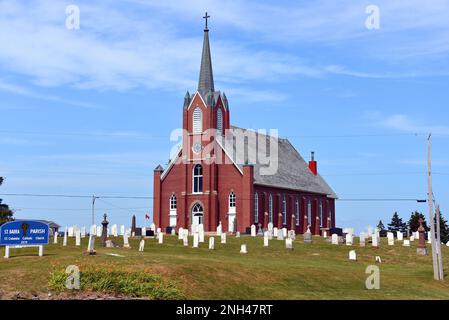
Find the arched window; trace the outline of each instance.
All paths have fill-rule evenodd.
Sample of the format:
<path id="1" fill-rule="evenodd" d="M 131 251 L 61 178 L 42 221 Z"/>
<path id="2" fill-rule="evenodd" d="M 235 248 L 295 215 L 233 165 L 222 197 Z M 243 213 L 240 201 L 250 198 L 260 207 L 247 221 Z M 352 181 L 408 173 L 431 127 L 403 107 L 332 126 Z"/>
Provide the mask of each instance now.
<path id="1" fill-rule="evenodd" d="M 176 210 L 177 206 L 177 202 L 175 194 L 172 194 L 170 198 L 170 210 Z"/>
<path id="2" fill-rule="evenodd" d="M 221 108 L 218 108 L 217 113 L 217 129 L 218 133 L 222 135 L 223 133 L 223 116 Z"/>
<path id="3" fill-rule="evenodd" d="M 202 128 L 202 112 L 200 108 L 201 107 L 196 107 L 193 113 L 193 134 L 201 134 L 203 129 Z"/>
<path id="4" fill-rule="evenodd" d="M 192 211 L 192 224 L 195 225 L 199 225 L 203 223 L 203 207 L 198 203 L 197 203 L 193 206 Z"/>
<path id="5" fill-rule="evenodd" d="M 323 217 L 323 209 L 322 202 L 320 199 L 319 208 L 319 219 L 320 227 L 323 227 L 322 219 Z"/>
<path id="6" fill-rule="evenodd" d="M 169 211 L 169 222 L 171 227 L 176 227 L 177 219 L 177 209 L 176 211 L 177 205 L 177 200 L 175 194 L 172 194 L 169 199 L 170 210 Z"/>
<path id="7" fill-rule="evenodd" d="M 199 193 L 203 192 L 203 174 L 202 167 L 200 164 L 196 164 L 193 168 L 193 193 Z"/>
<path id="8" fill-rule="evenodd" d="M 307 210 L 307 219 L 308 225 L 311 225 L 312 221 L 312 205 L 310 199 L 308 199 Z"/>
<path id="9" fill-rule="evenodd" d="M 258 193 L 256 191 L 254 198 L 254 222 L 257 223 L 258 223 L 259 207 L 258 197 Z"/>
<path id="10" fill-rule="evenodd" d="M 284 225 L 287 224 L 287 214 L 286 212 L 287 208 L 286 199 L 285 195 L 283 195 L 282 204 L 282 220 Z"/>
<path id="11" fill-rule="evenodd" d="M 268 205 L 269 209 L 269 222 L 273 223 L 273 201 L 271 193 L 269 196 L 269 201 Z"/>
<path id="12" fill-rule="evenodd" d="M 300 207 L 299 200 L 300 199 L 296 198 L 295 205 L 295 210 L 296 222 L 296 226 L 299 226 L 300 222 Z"/>
<path id="13" fill-rule="evenodd" d="M 235 213 L 236 211 L 236 197 L 234 192 L 230 192 L 228 199 L 229 213 Z"/>

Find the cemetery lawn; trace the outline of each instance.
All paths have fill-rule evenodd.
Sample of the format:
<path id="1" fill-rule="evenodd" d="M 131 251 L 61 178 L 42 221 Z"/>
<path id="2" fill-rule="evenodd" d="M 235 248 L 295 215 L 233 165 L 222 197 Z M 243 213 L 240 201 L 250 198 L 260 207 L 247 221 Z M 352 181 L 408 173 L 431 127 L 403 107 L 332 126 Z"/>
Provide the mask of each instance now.
<path id="1" fill-rule="evenodd" d="M 429 256 L 417 256 L 416 251 L 417 240 L 409 247 L 403 247 L 401 242 L 396 241 L 394 246 L 387 246 L 386 238 L 381 238 L 381 246 L 378 250 L 371 247 L 359 248 L 357 238 L 354 246 L 332 245 L 323 238 L 313 236 L 313 244 L 304 244 L 302 236 L 297 236 L 293 251 L 285 250 L 285 242 L 273 239 L 267 248 L 263 248 L 263 237 L 240 237 L 228 236 L 226 245 L 221 245 L 218 236 L 215 241 L 215 250 L 208 250 L 208 238 L 206 234 L 205 243 L 200 244 L 200 248 L 191 248 L 193 237 L 189 238 L 190 246 L 185 248 L 176 236 L 165 236 L 163 245 L 158 244 L 156 239 L 146 239 L 144 252 L 138 252 L 138 239 L 130 239 L 131 249 L 119 248 L 100 248 L 96 240 L 97 254 L 93 256 L 85 255 L 88 238 L 82 239 L 82 247 L 75 247 L 75 238 L 69 238 L 67 247 L 62 247 L 62 237 L 57 245 L 51 244 L 45 247 L 44 257 L 37 257 L 37 248 L 11 249 L 11 259 L 0 259 L 0 298 L 7 299 L 20 297 L 29 299 L 34 297 L 44 299 L 87 298 L 89 293 L 84 291 L 58 291 L 48 286 L 52 272 L 63 272 L 68 265 L 77 265 L 81 271 L 95 269 L 103 272 L 108 270 L 133 274 L 144 272 L 170 282 L 187 299 L 449 299 L 449 280 L 438 282 L 433 279 L 430 245 L 428 245 Z M 365 289 L 366 267 L 375 263 L 375 255 L 381 256 L 380 273 L 380 290 L 369 290 Z M 445 267 L 448 271 L 449 247 L 442 246 Z M 358 261 L 348 261 L 348 254 L 350 249 L 356 249 Z M 239 254 L 240 246 L 247 243 L 248 254 Z M 101 297 L 111 297 L 110 293 L 99 293 Z M 122 244 L 122 239 L 116 238 L 114 242 Z M 124 256 L 110 256 L 108 252 Z M 4 251 L 3 246 L 0 250 L 3 257 Z M 125 294 L 121 298 L 131 297 Z"/>

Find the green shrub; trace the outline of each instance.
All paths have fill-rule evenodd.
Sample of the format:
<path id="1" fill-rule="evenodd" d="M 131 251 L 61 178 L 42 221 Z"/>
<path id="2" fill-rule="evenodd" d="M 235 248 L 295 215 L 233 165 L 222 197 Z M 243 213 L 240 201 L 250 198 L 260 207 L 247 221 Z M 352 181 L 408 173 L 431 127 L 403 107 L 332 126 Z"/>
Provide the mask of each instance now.
<path id="1" fill-rule="evenodd" d="M 159 300 L 164 300 L 181 299 L 185 297 L 172 281 L 164 280 L 161 276 L 143 272 L 110 271 L 94 269 L 80 270 L 80 290 L 124 295 L 128 297 L 142 297 Z M 59 291 L 68 290 L 65 285 L 68 275 L 63 271 L 55 271 L 50 274 L 49 287 L 54 290 Z"/>

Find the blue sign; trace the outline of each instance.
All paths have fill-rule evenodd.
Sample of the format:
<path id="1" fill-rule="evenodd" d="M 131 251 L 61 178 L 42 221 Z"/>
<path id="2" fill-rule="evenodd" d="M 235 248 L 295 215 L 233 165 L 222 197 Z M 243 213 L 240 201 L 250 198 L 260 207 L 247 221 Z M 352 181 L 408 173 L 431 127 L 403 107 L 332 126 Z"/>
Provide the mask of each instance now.
<path id="1" fill-rule="evenodd" d="M 6 223 L 0 226 L 0 245 L 41 245 L 48 244 L 49 238 L 49 225 L 45 223 L 39 221 L 31 220 L 18 220 Z"/>

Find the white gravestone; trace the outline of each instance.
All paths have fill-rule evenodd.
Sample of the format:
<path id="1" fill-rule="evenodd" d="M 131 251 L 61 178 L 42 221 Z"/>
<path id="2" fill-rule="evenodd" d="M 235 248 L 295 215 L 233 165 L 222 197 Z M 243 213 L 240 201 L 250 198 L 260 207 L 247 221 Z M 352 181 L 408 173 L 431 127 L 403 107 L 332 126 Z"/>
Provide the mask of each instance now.
<path id="1" fill-rule="evenodd" d="M 178 231 L 178 240 L 182 240 L 183 238 L 184 232 L 184 228 L 180 227 Z"/>
<path id="2" fill-rule="evenodd" d="M 273 223 L 269 222 L 268 225 L 268 231 L 273 231 Z"/>
<path id="3" fill-rule="evenodd" d="M 360 247 L 365 247 L 366 243 L 365 234 L 363 231 L 361 234 L 360 232 L 359 242 L 360 240 Z"/>
<path id="4" fill-rule="evenodd" d="M 408 247 L 410 247 L 410 240 L 403 240 L 403 246 Z"/>
<path id="5" fill-rule="evenodd" d="M 277 238 L 278 240 L 282 240 L 283 242 L 284 238 L 282 229 L 279 229 L 278 231 Z"/>
<path id="6" fill-rule="evenodd" d="M 85 238 L 86 236 L 86 227 L 84 226 L 82 227 L 80 233 L 81 231 L 81 238 Z"/>
<path id="7" fill-rule="evenodd" d="M 58 232 L 55 232 L 54 235 L 54 242 L 52 243 L 57 244 L 58 242 Z"/>
<path id="8" fill-rule="evenodd" d="M 154 232 L 156 231 L 156 224 L 155 226 L 154 221 L 150 226 L 150 230 Z"/>
<path id="9" fill-rule="evenodd" d="M 269 245 L 269 233 L 267 230 L 264 234 L 264 247 L 268 247 Z"/>
<path id="10" fill-rule="evenodd" d="M 216 229 L 217 236 L 221 236 L 222 232 L 222 227 L 221 222 L 220 220 L 219 224 Z"/>
<path id="11" fill-rule="evenodd" d="M 240 233 L 238 230 L 236 233 L 236 238 L 240 238 Z"/>
<path id="12" fill-rule="evenodd" d="M 253 225 L 251 225 L 251 237 L 256 237 L 256 227 L 253 223 Z"/>
<path id="13" fill-rule="evenodd" d="M 198 248 L 199 244 L 199 233 L 197 232 L 196 231 L 193 235 L 193 248 Z"/>
<path id="14" fill-rule="evenodd" d="M 129 237 L 127 232 L 126 231 L 123 235 L 123 246 L 124 248 L 128 248 L 130 247 L 129 244 Z"/>
<path id="15" fill-rule="evenodd" d="M 209 248 L 210 250 L 214 250 L 215 237 L 214 239 L 214 237 L 210 237 L 209 240 Z"/>
<path id="16" fill-rule="evenodd" d="M 143 227 L 141 229 L 141 235 L 142 237 L 146 237 L 146 229 L 147 228 Z"/>
<path id="17" fill-rule="evenodd" d="M 346 245 L 350 246 L 353 245 L 353 237 L 351 233 L 347 233 L 346 236 Z"/>
<path id="18" fill-rule="evenodd" d="M 68 237 L 74 237 L 74 227 L 72 226 L 68 228 Z"/>
<path id="19" fill-rule="evenodd" d="M 221 236 L 221 242 L 222 244 L 226 244 L 226 233 L 222 233 Z"/>
<path id="20" fill-rule="evenodd" d="M 145 241 L 146 240 L 142 239 L 139 244 L 139 252 L 143 252 L 144 250 L 145 245 Z"/>
<path id="21" fill-rule="evenodd" d="M 377 235 L 378 234 L 373 234 L 372 237 L 372 247 L 378 247 L 379 245 L 379 239 Z"/>
<path id="22" fill-rule="evenodd" d="M 77 230 L 75 234 L 76 240 L 75 246 L 76 244 L 76 246 L 80 246 L 81 244 L 81 231 L 79 230 Z"/>
<path id="23" fill-rule="evenodd" d="M 118 229 L 117 224 L 113 224 L 115 225 L 112 225 L 111 232 L 114 237 L 117 237 L 118 235 Z"/>
<path id="24" fill-rule="evenodd" d="M 92 233 L 89 237 L 88 246 L 88 250 L 87 248 L 88 253 L 94 253 L 94 247 L 95 239 L 95 235 L 93 234 Z"/>
<path id="25" fill-rule="evenodd" d="M 416 239 L 415 238 L 412 234 L 412 236 L 410 236 L 409 241 L 412 242 Z"/>
<path id="26" fill-rule="evenodd" d="M 287 228 L 283 227 L 285 228 L 282 228 L 282 233 L 284 238 L 288 237 L 287 236 Z"/>
<path id="27" fill-rule="evenodd" d="M 176 235 L 176 230 L 177 229 L 173 228 L 171 230 L 171 235 L 174 236 Z"/>
<path id="28" fill-rule="evenodd" d="M 291 238 L 286 238 L 285 241 L 286 249 L 293 249 L 293 242 Z"/>
<path id="29" fill-rule="evenodd" d="M 393 246 L 394 244 L 394 236 L 392 233 L 391 236 L 387 238 L 388 244 L 389 246 Z"/>
<path id="30" fill-rule="evenodd" d="M 397 240 L 399 241 L 403 241 L 403 233 L 398 231 L 397 234 Z"/>
<path id="31" fill-rule="evenodd" d="M 120 227 L 120 235 L 124 236 L 122 235 L 124 235 L 126 231 L 125 232 L 125 227 L 126 226 L 122 225 Z"/>
<path id="32" fill-rule="evenodd" d="M 97 237 L 101 237 L 102 233 L 102 226 L 100 225 L 96 227 L 96 235 Z"/>
<path id="33" fill-rule="evenodd" d="M 327 238 L 327 231 L 323 231 L 323 238 Z"/>
<path id="34" fill-rule="evenodd" d="M 67 246 L 67 238 L 68 234 L 67 227 L 64 233 L 63 246 Z"/>
<path id="35" fill-rule="evenodd" d="M 199 241 L 200 243 L 204 243 L 205 239 L 204 238 L 204 226 L 205 225 L 201 224 L 199 226 L 199 233 L 198 231 Z"/>
<path id="36" fill-rule="evenodd" d="M 158 235 L 158 242 L 159 244 L 163 244 L 163 242 L 164 234 L 161 232 L 159 232 Z"/>
<path id="37" fill-rule="evenodd" d="M 350 250 L 349 253 L 349 260 L 351 260 L 356 261 L 357 259 L 356 251 L 354 250 Z"/>
<path id="38" fill-rule="evenodd" d="M 188 230 L 185 230 L 183 236 L 183 244 L 184 246 L 188 246 Z"/>
<path id="39" fill-rule="evenodd" d="M 276 237 L 277 238 L 279 233 L 278 232 L 278 228 L 276 227 L 273 228 L 273 233 L 274 237 Z"/>
<path id="40" fill-rule="evenodd" d="M 381 257 L 380 256 L 376 256 L 375 258 L 375 262 L 378 263 L 382 263 Z"/>
<path id="41" fill-rule="evenodd" d="M 331 239 L 331 243 L 332 245 L 336 245 L 340 244 L 338 242 L 338 235 L 336 234 L 332 234 Z"/>
<path id="42" fill-rule="evenodd" d="M 246 244 L 242 244 L 241 247 L 240 253 L 242 253 L 246 254 L 247 253 L 247 249 Z"/>

